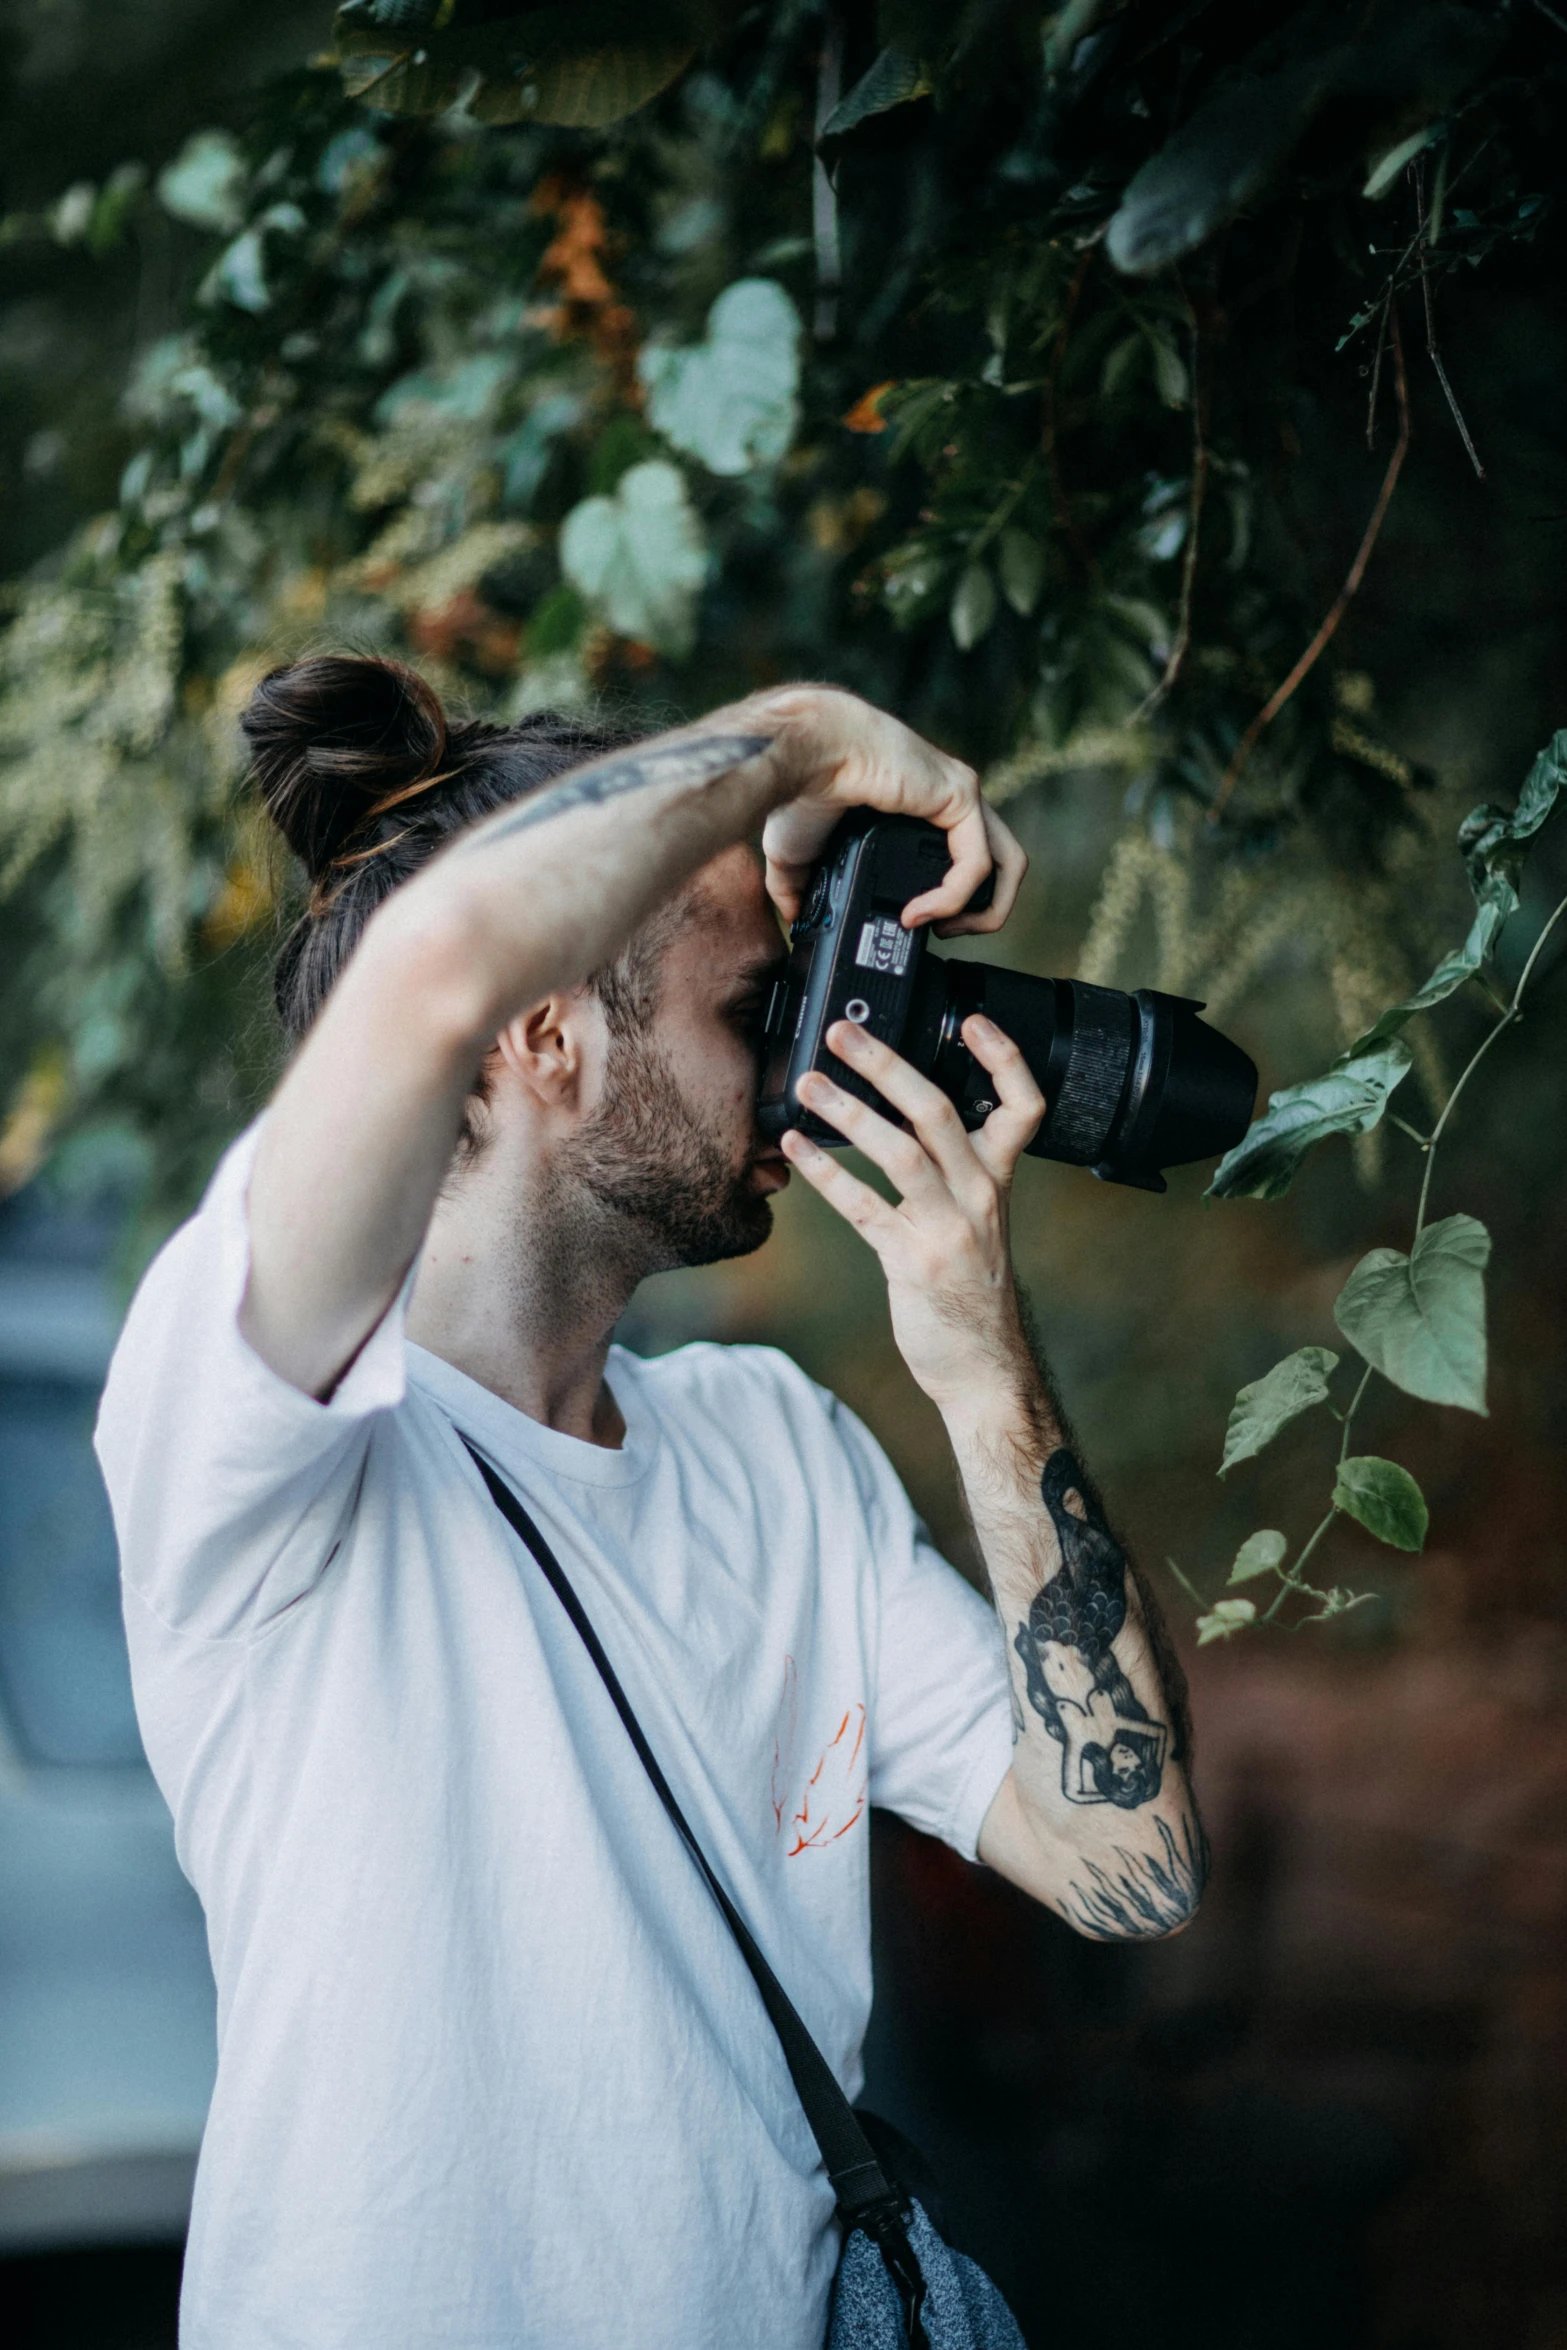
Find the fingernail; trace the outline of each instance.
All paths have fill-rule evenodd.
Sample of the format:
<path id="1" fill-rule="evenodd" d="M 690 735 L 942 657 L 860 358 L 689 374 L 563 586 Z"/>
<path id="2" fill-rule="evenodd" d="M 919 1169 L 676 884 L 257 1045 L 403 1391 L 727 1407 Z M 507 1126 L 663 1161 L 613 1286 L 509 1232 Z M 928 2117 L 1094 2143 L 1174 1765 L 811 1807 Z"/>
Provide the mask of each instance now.
<path id="1" fill-rule="evenodd" d="M 999 1032 L 992 1021 L 983 1014 L 975 1013 L 970 1015 L 966 1024 L 976 1029 L 987 1039 L 997 1036 Z"/>

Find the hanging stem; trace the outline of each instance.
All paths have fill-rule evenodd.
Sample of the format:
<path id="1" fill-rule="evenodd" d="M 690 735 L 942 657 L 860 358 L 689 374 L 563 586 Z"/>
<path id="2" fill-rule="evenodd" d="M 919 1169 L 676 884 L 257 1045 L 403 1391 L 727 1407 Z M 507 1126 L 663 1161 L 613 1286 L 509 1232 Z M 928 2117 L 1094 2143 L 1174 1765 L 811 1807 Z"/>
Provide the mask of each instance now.
<path id="1" fill-rule="evenodd" d="M 1417 1242 L 1424 1228 L 1436 1150 L 1455 1107 L 1471 1076 L 1499 1037 L 1520 1019 L 1523 998 L 1541 952 L 1558 922 L 1567 914 L 1567 898 L 1563 899 L 1554 909 L 1542 927 L 1527 957 L 1511 999 L 1499 1019 L 1481 1042 L 1455 1084 L 1426 1146 L 1426 1161 L 1416 1215 L 1415 1235 Z"/>
<path id="2" fill-rule="evenodd" d="M 1406 457 L 1411 438 L 1407 378 L 1396 306 L 1390 313 L 1390 341 L 1394 359 L 1400 423 L 1398 439 L 1356 558 L 1333 606 L 1291 672 L 1244 731 L 1208 811 L 1208 824 L 1216 824 L 1259 737 L 1297 690 L 1330 642 L 1363 578 Z"/>

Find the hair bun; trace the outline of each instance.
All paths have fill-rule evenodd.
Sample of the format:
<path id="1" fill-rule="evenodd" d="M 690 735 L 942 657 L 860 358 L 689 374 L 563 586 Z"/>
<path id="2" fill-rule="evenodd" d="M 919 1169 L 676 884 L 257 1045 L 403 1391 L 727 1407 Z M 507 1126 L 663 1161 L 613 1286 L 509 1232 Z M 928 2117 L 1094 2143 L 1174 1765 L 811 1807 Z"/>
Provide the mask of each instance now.
<path id="1" fill-rule="evenodd" d="M 362 830 L 390 804 L 436 776 L 446 756 L 448 734 L 445 716 L 434 690 L 403 664 L 371 657 L 327 656 L 302 660 L 271 671 L 258 685 L 239 722 L 252 751 L 254 774 L 266 808 L 314 882 L 321 880 Z"/>

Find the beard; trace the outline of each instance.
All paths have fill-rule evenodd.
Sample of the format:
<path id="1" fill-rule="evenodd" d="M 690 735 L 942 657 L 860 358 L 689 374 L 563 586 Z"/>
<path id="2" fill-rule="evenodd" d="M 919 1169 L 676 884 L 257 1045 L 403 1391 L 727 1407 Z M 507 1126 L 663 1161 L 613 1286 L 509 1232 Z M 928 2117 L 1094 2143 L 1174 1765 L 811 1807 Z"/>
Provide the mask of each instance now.
<path id="1" fill-rule="evenodd" d="M 751 1187 L 751 1156 L 737 1169 L 682 1096 L 672 1070 L 654 1046 L 639 1038 L 613 1037 L 609 1050 L 603 1105 L 574 1137 L 565 1172 L 623 1231 L 642 1273 L 714 1263 L 752 1253 L 766 1242 L 773 1226 L 770 1201 Z"/>

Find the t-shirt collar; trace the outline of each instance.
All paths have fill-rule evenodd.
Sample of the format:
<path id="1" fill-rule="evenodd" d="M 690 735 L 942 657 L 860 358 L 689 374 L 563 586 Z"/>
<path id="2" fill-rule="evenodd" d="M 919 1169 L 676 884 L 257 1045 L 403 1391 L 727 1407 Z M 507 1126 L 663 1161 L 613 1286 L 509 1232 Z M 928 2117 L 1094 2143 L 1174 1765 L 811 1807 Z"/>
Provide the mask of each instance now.
<path id="1" fill-rule="evenodd" d="M 522 1474 L 531 1466 L 547 1478 L 600 1487 L 629 1485 L 644 1475 L 652 1462 L 657 1434 L 637 1378 L 635 1359 L 618 1347 L 612 1348 L 605 1374 L 626 1426 L 623 1446 L 613 1450 L 555 1430 L 533 1419 L 436 1354 L 408 1342 L 409 1377 L 501 1471 Z"/>

